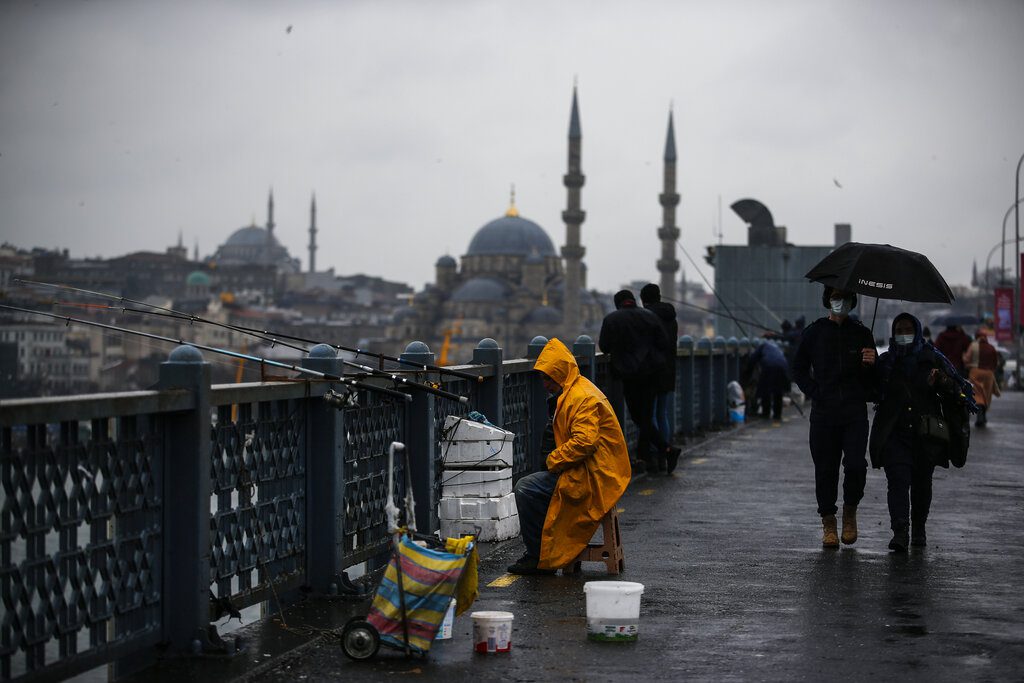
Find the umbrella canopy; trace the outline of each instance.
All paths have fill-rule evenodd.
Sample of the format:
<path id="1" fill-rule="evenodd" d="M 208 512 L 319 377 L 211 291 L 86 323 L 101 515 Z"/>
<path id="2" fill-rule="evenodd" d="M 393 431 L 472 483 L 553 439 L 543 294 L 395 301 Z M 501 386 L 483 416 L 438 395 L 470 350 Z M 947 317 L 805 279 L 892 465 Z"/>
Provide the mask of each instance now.
<path id="1" fill-rule="evenodd" d="M 932 320 L 931 325 L 936 327 L 940 326 L 947 327 L 951 326 L 978 325 L 982 321 L 976 316 L 964 314 L 949 314 L 940 316 Z"/>
<path id="2" fill-rule="evenodd" d="M 874 297 L 918 302 L 951 303 L 955 297 L 941 275 L 924 255 L 889 245 L 869 244 L 850 242 L 841 246 L 824 258 L 805 275 L 809 279 L 837 289 Z"/>

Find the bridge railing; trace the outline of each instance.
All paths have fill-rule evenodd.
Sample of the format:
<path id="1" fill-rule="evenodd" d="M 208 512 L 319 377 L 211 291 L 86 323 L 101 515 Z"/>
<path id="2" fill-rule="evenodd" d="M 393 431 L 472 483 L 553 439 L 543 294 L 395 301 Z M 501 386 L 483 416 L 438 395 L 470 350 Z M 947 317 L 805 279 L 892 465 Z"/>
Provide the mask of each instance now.
<path id="1" fill-rule="evenodd" d="M 57 680 L 109 663 L 115 678 L 152 663 L 160 652 L 201 654 L 225 650 L 210 623 L 245 607 L 270 600 L 286 604 L 299 588 L 326 595 L 344 588 L 344 570 L 365 562 L 379 563 L 389 547 L 386 519 L 388 444 L 400 440 L 409 448 L 409 472 L 402 457 L 394 464 L 395 491 L 410 481 L 417 501 L 416 522 L 420 531 L 435 531 L 445 448 L 444 418 L 477 410 L 517 435 L 513 443 L 514 479 L 543 467 L 540 441 L 547 419 L 546 392 L 531 368 L 546 339 L 537 337 L 523 358 L 507 360 L 494 340 L 481 340 L 470 364 L 456 368 L 471 378 L 422 372 L 412 376 L 467 398 L 462 402 L 412 390 L 409 403 L 369 389 L 357 390 L 341 408 L 323 399 L 334 386 L 328 381 L 286 381 L 211 386 L 209 368 L 198 349 L 177 347 L 161 367 L 159 389 L 139 392 L 0 401 L 0 583 L 3 616 L 0 620 L 0 679 Z M 747 341 L 679 339 L 673 431 L 688 436 L 727 425 L 726 383 L 737 377 Z M 597 384 L 612 402 L 632 449 L 636 448 L 636 431 L 606 357 L 584 335 L 572 347 L 583 374 Z M 343 363 L 328 346 L 314 348 L 303 366 L 340 375 Z M 431 365 L 435 358 L 425 345 L 414 341 L 402 357 Z"/>

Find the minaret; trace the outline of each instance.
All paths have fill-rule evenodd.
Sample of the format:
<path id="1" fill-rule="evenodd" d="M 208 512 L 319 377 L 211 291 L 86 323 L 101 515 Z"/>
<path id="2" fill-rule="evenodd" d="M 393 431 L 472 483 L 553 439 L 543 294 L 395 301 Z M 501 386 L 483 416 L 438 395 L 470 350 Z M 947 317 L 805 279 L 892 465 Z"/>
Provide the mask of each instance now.
<path id="1" fill-rule="evenodd" d="M 676 191 L 676 152 L 674 136 L 673 114 L 670 110 L 664 154 L 663 189 L 659 197 L 663 215 L 662 224 L 657 233 L 661 243 L 661 257 L 657 262 L 657 267 L 660 274 L 660 286 L 661 294 L 664 299 L 673 300 L 677 298 L 676 291 L 675 273 L 679 271 L 680 263 L 676 256 L 676 242 L 681 234 L 676 224 L 676 209 L 681 197 Z"/>
<path id="2" fill-rule="evenodd" d="M 274 219 L 274 204 L 272 187 L 269 192 L 268 201 L 268 215 L 266 227 L 268 234 L 268 244 L 273 244 L 273 231 L 275 226 Z"/>
<path id="3" fill-rule="evenodd" d="M 581 331 L 581 311 L 580 290 L 582 286 L 582 261 L 585 251 L 580 239 L 581 226 L 585 219 L 585 212 L 580 209 L 581 189 L 585 182 L 585 177 L 581 171 L 581 131 L 579 117 L 576 86 L 574 84 L 568 140 L 568 171 L 562 180 L 567 190 L 567 209 L 561 214 L 566 226 L 566 243 L 560 251 L 565 262 L 565 272 L 563 302 L 563 318 L 566 335 L 565 342 L 571 346 Z"/>
<path id="4" fill-rule="evenodd" d="M 309 232 L 310 236 L 309 247 L 309 273 L 315 273 L 315 253 L 317 249 L 316 242 L 316 235 L 317 231 L 316 224 L 316 209 L 315 192 L 312 197 L 310 213 L 310 225 Z"/>
<path id="5" fill-rule="evenodd" d="M 193 260 L 197 262 L 200 260 L 199 253 L 199 245 L 198 238 L 195 239 L 193 255 L 194 256 Z"/>

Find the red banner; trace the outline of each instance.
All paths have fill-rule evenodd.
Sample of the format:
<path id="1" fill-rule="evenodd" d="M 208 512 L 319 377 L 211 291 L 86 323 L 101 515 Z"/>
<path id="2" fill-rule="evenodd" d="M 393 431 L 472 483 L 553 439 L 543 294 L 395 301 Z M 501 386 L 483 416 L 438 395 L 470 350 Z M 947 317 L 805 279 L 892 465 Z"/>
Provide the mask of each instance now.
<path id="1" fill-rule="evenodd" d="M 994 289 L 994 325 L 995 337 L 997 341 L 1009 341 L 1013 339 L 1013 307 L 1014 292 L 1013 288 L 1007 287 L 999 287 Z"/>

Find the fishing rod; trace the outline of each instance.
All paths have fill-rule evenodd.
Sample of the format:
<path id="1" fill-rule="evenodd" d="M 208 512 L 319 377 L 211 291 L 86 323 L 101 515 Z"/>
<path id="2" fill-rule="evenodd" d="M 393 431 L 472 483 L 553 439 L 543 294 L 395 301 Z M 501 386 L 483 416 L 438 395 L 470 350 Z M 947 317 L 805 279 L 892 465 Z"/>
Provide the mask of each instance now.
<path id="1" fill-rule="evenodd" d="M 484 379 L 481 375 L 450 369 L 434 365 L 415 362 L 377 352 L 335 344 L 327 344 L 337 350 L 373 357 L 381 361 L 387 360 L 411 367 L 424 372 L 435 372 L 483 383 Z M 12 280 L 26 285 L 70 291 L 143 306 L 197 321 L 202 321 L 196 316 L 180 312 L 164 307 L 116 295 L 59 284 L 49 283 L 21 278 L 12 278 Z M 276 334 L 271 331 L 241 326 L 229 327 L 241 332 L 254 332 L 282 339 L 312 344 L 325 343 L 318 340 L 283 334 Z"/>
<path id="2" fill-rule="evenodd" d="M 676 243 L 681 250 L 707 285 L 716 298 L 721 304 L 744 336 L 749 336 L 736 317 L 732 313 L 722 298 L 711 284 L 683 246 L 680 239 L 676 238 Z"/>
<path id="3" fill-rule="evenodd" d="M 662 299 L 675 304 L 691 308 L 704 312 L 729 318 L 738 323 L 743 322 L 763 330 L 777 334 L 781 334 L 780 330 L 777 330 L 749 320 L 737 318 L 733 316 L 726 315 L 721 312 L 694 304 L 677 300 L 663 296 Z"/>
<path id="4" fill-rule="evenodd" d="M 150 311 L 135 308 L 110 306 L 105 304 L 84 304 L 76 302 L 53 301 L 55 306 L 79 306 L 163 317 L 194 323 L 206 324 L 233 331 L 238 331 L 270 343 L 272 346 L 279 345 L 309 354 L 308 348 L 253 332 L 241 330 L 236 326 L 169 309 L 162 311 Z M 392 380 L 412 389 L 419 390 L 468 405 L 468 398 L 430 385 L 417 382 L 396 374 L 344 359 L 339 359 L 345 365 L 362 371 L 371 375 Z"/>
<path id="5" fill-rule="evenodd" d="M 95 327 L 125 334 L 130 334 L 143 337 L 192 347 L 214 353 L 271 366 L 344 384 L 353 388 L 379 392 L 408 402 L 413 399 L 410 395 L 396 390 L 364 383 L 347 377 L 318 371 L 260 357 L 210 346 L 198 343 L 96 322 L 8 305 L 0 303 L 0 308 L 66 321 L 65 325 L 76 324 Z"/>

